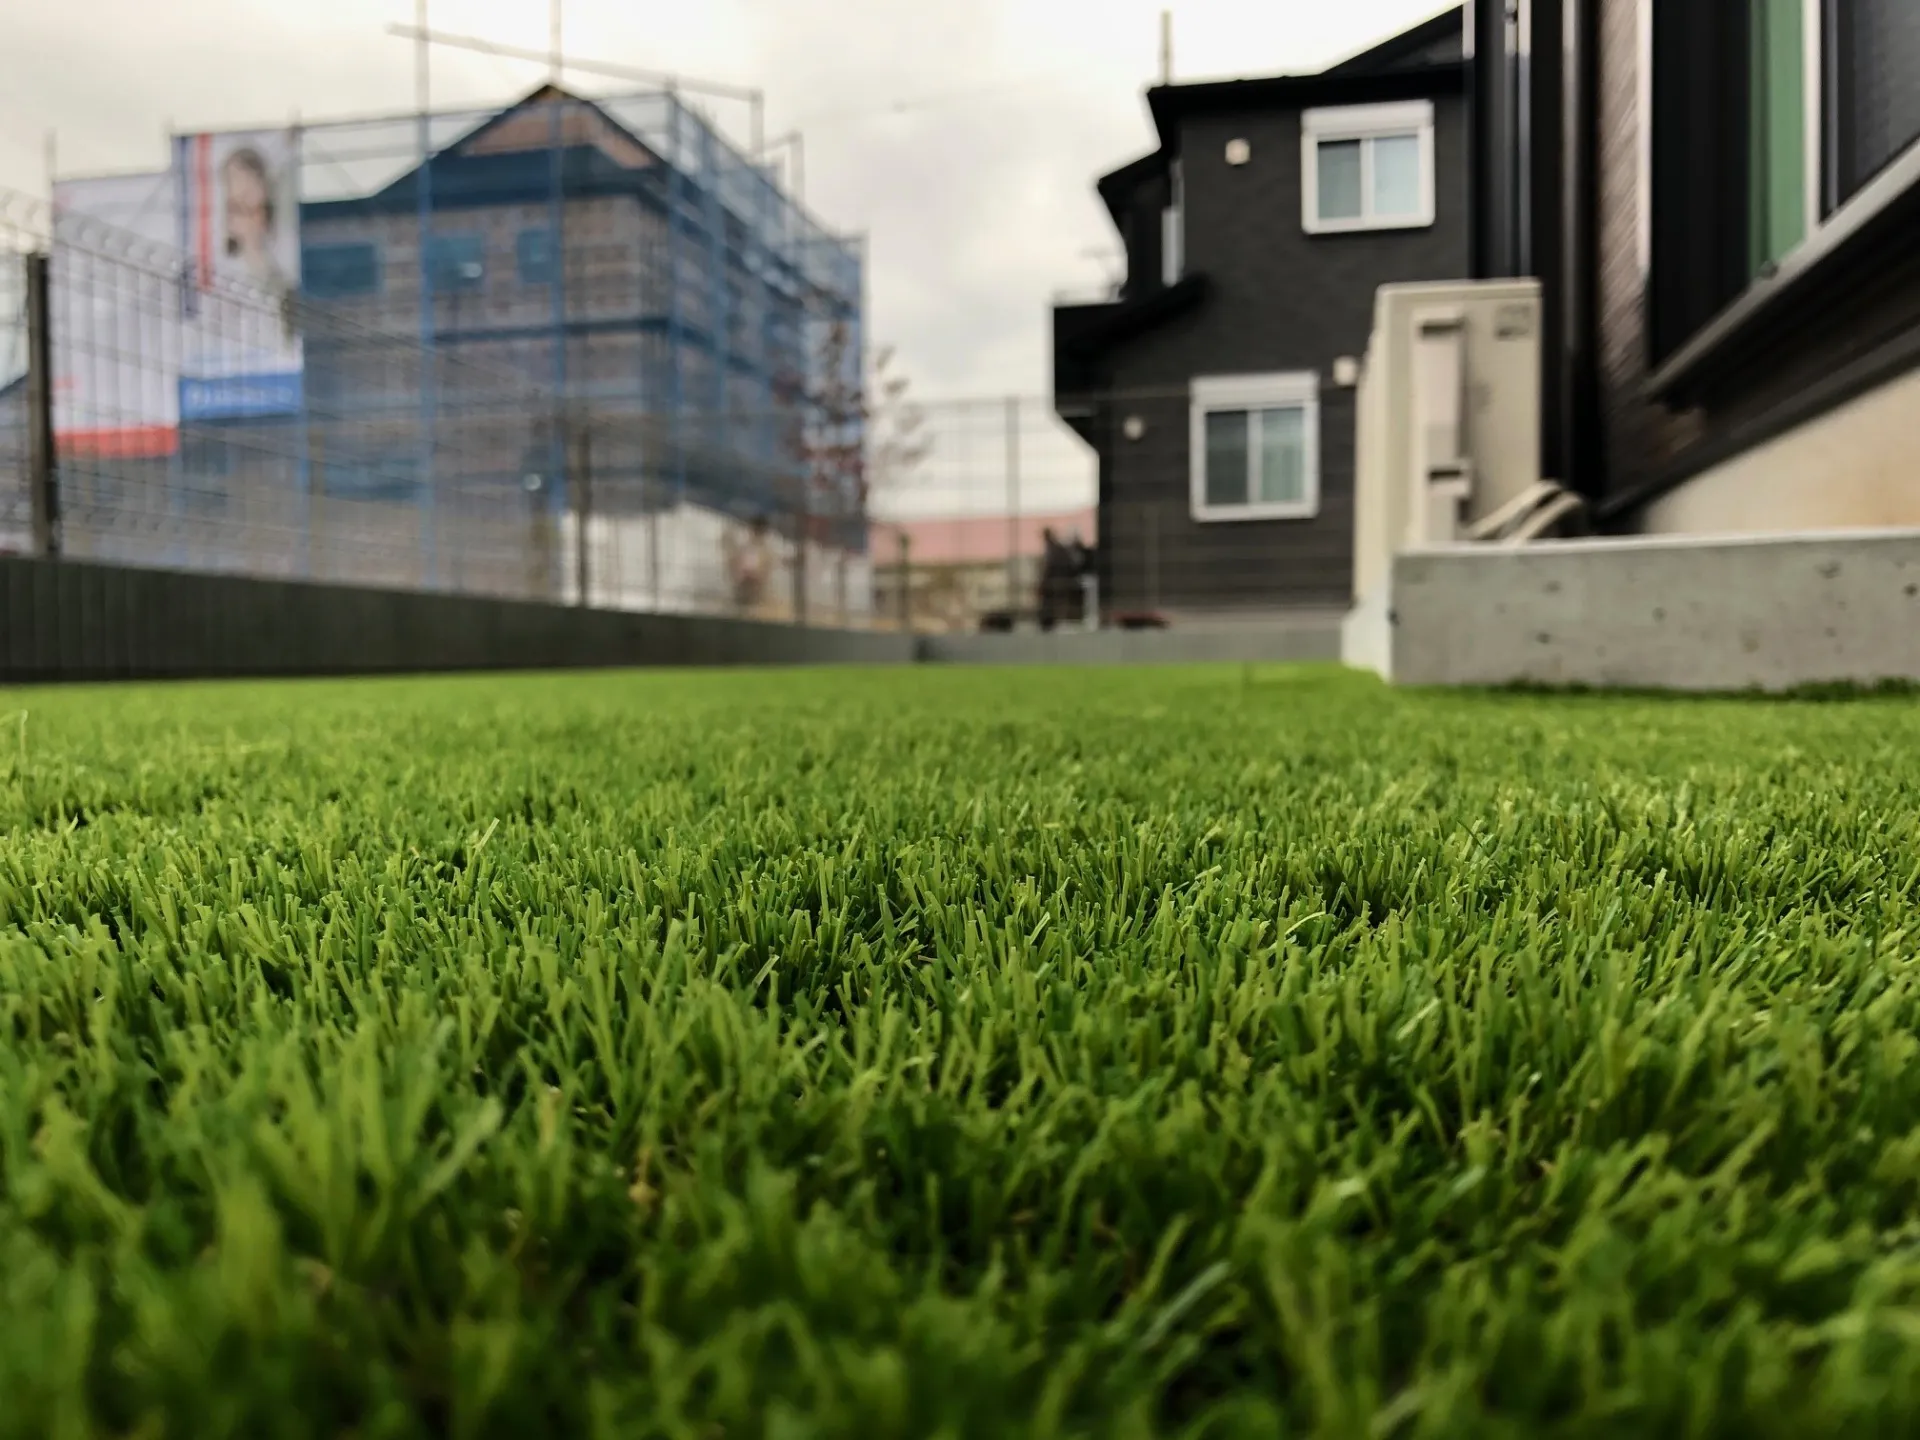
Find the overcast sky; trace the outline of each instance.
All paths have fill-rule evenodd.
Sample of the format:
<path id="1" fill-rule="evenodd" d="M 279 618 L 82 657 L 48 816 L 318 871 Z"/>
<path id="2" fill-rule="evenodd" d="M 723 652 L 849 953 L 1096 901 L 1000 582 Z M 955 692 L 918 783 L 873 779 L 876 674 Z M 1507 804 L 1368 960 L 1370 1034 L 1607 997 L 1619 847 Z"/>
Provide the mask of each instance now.
<path id="1" fill-rule="evenodd" d="M 1117 246 L 1091 185 L 1096 175 L 1152 147 L 1141 91 L 1157 71 L 1160 0 L 567 0 L 564 48 L 572 55 L 765 88 L 771 134 L 800 125 L 807 134 L 807 199 L 827 225 L 870 235 L 872 338 L 894 344 L 923 396 L 1046 391 L 1046 308 L 1055 289 L 1097 286 L 1113 263 L 1087 254 Z M 412 19 L 411 0 L 23 0 L 9 7 L 0 107 L 0 186 L 44 194 L 46 132 L 56 132 L 59 170 L 65 174 L 162 167 L 165 132 L 405 111 L 413 102 L 412 48 L 385 28 Z M 1447 7 L 1429 0 L 1181 0 L 1174 7 L 1176 77 L 1187 79 L 1312 70 Z M 540 66 L 440 48 L 432 61 L 435 105 L 485 105 L 509 100 L 541 78 Z M 546 0 L 430 0 L 433 28 L 545 49 Z M 579 89 L 602 94 L 618 84 L 580 76 Z"/>

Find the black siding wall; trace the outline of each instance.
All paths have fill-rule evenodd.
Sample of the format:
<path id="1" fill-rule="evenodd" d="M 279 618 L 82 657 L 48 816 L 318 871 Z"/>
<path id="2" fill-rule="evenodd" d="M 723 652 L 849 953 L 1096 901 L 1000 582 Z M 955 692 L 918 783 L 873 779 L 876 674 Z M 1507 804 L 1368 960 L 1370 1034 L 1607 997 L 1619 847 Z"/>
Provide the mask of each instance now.
<path id="1" fill-rule="evenodd" d="M 1201 305 L 1123 344 L 1110 354 L 1103 379 L 1115 393 L 1105 445 L 1102 527 L 1107 593 L 1115 607 L 1200 611 L 1272 606 L 1343 607 L 1351 598 L 1355 392 L 1332 385 L 1333 361 L 1365 353 L 1377 287 L 1392 282 L 1463 278 L 1469 273 L 1465 101 L 1457 94 L 1435 98 L 1436 224 L 1426 229 L 1311 236 L 1302 229 L 1300 116 L 1297 111 L 1193 117 L 1181 124 L 1188 268 L 1206 276 L 1211 290 Z M 1194 376 L 1305 370 L 1321 375 L 1319 514 L 1311 520 L 1197 523 L 1189 511 L 1189 385 Z M 1225 144 L 1236 137 L 1250 142 L 1251 163 L 1235 168 L 1224 161 Z M 1129 414 L 1147 422 L 1142 439 L 1129 443 L 1119 432 Z"/>

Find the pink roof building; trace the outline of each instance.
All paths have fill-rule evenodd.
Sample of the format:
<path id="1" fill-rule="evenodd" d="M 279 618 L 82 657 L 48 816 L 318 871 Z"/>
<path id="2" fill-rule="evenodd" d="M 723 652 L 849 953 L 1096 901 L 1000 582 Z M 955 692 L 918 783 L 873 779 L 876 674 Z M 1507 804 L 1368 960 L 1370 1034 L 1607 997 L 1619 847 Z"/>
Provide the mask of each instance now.
<path id="1" fill-rule="evenodd" d="M 1040 556 L 1044 551 L 1043 532 L 1049 529 L 1062 541 L 1076 535 L 1089 546 L 1096 540 L 1096 511 L 1089 509 L 1024 515 L 1012 519 L 992 515 L 910 519 L 902 521 L 874 521 L 870 526 L 870 553 L 875 566 L 898 566 L 902 534 L 909 540 L 908 563 L 917 567 L 980 566 L 1005 563 L 1010 552 L 1022 556 Z"/>

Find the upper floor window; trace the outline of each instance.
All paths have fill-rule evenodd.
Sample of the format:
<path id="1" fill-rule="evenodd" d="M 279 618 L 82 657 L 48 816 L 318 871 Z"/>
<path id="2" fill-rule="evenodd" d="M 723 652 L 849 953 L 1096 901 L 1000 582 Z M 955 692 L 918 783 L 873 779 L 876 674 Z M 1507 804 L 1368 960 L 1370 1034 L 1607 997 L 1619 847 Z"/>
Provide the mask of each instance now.
<path id="1" fill-rule="evenodd" d="M 1302 116 L 1303 170 L 1303 225 L 1309 233 L 1319 233 L 1431 226 L 1435 217 L 1433 106 L 1428 100 L 1387 104 L 1309 109 Z"/>
<path id="2" fill-rule="evenodd" d="M 379 287 L 380 269 L 378 248 L 370 242 L 308 244 L 302 248 L 301 261 L 302 287 L 310 297 L 325 299 L 343 298 L 374 293 Z"/>
<path id="3" fill-rule="evenodd" d="M 429 236 L 427 253 L 431 284 L 434 291 L 440 293 L 478 288 L 484 280 L 485 272 L 483 239 L 477 234 L 444 234 Z"/>
<path id="4" fill-rule="evenodd" d="M 1198 521 L 1312 518 L 1319 511 L 1318 376 L 1311 371 L 1273 374 L 1195 378 L 1192 385 L 1190 446 L 1191 512 Z"/>
<path id="5" fill-rule="evenodd" d="M 519 280 L 527 284 L 550 284 L 554 277 L 554 249 L 551 229 L 543 227 L 521 229 L 516 238 L 516 267 Z"/>

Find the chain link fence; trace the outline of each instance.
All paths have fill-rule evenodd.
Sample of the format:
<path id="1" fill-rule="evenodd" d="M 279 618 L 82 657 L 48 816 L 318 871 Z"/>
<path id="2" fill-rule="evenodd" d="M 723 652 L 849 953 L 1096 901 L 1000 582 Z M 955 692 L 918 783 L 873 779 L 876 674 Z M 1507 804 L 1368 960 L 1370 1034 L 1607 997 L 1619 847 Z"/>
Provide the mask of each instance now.
<path id="1" fill-rule="evenodd" d="M 196 272 L 190 257 L 94 219 L 0 194 L 0 548 L 116 563 L 643 609 L 857 626 L 869 623 L 873 590 L 858 475 L 824 471 L 808 457 L 846 448 L 836 419 L 796 388 L 772 405 L 650 409 L 639 387 L 596 386 L 594 336 L 577 337 L 571 383 L 556 387 L 551 358 L 513 344 L 433 345 L 334 307 Z M 302 355 L 297 392 L 260 395 L 259 360 L 292 338 Z M 53 432 L 48 464 L 35 461 L 34 426 L 43 413 Z M 43 313 L 37 334 L 32 314 L 37 264 Z"/>

